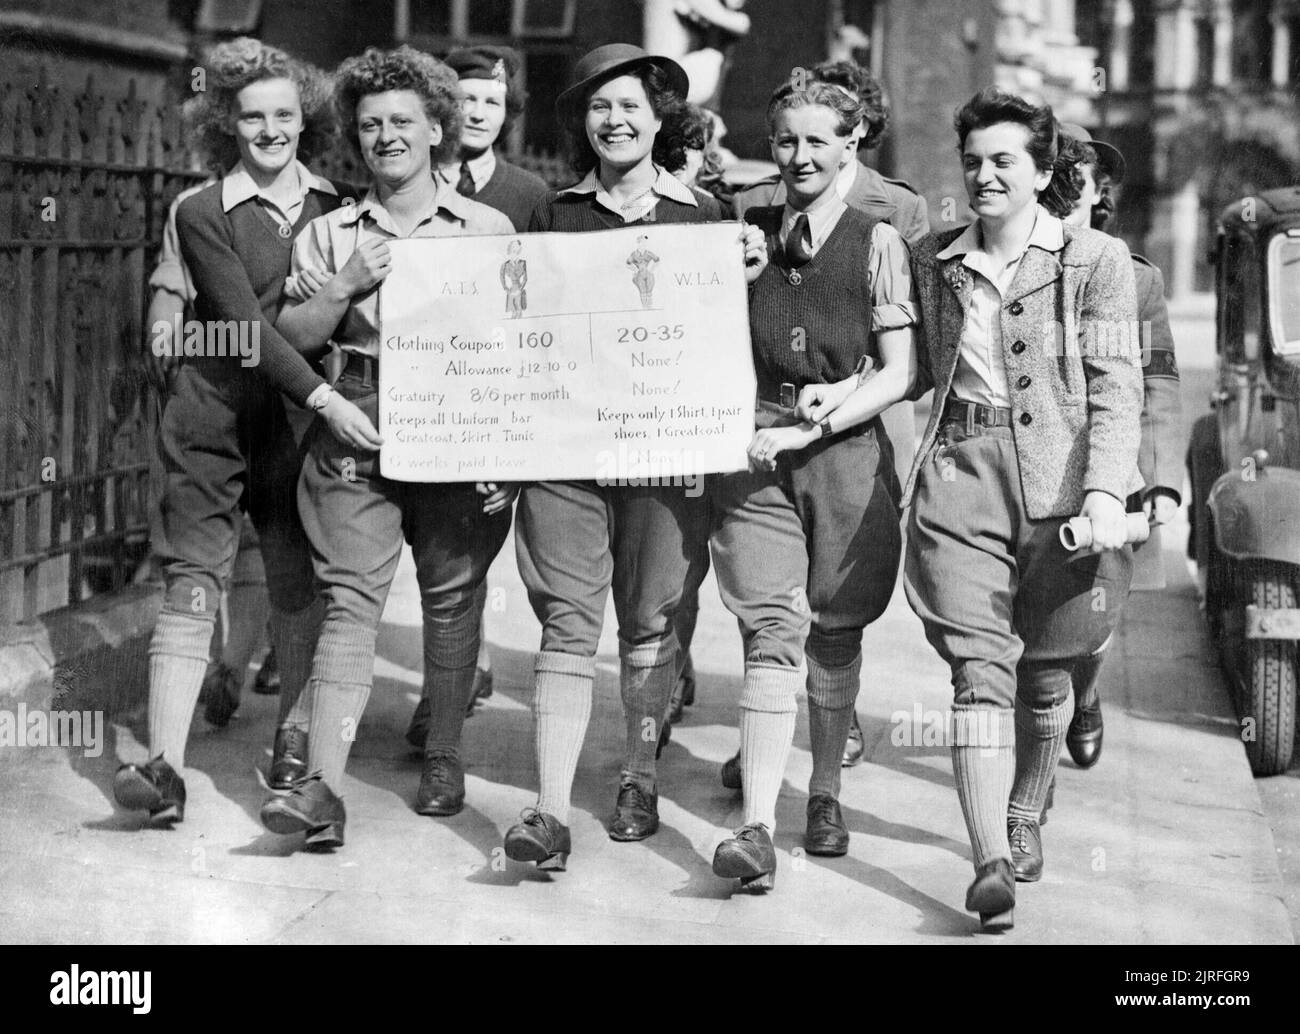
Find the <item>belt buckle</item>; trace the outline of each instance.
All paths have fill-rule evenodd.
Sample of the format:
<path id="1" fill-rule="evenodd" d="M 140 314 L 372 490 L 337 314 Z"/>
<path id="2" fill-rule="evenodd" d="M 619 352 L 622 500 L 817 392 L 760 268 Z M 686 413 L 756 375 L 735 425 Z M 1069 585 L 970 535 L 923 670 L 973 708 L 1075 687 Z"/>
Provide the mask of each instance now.
<path id="1" fill-rule="evenodd" d="M 783 382 L 780 387 L 779 403 L 783 408 L 790 409 L 794 409 L 797 401 L 796 389 L 794 384 L 790 382 Z"/>

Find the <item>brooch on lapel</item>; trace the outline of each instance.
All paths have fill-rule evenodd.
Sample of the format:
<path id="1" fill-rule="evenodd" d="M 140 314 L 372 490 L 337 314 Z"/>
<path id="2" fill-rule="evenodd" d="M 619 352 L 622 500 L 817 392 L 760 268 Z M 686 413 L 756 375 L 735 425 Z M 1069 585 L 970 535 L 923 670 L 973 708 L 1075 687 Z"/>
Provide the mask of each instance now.
<path id="1" fill-rule="evenodd" d="M 945 270 L 944 277 L 953 289 L 960 294 L 971 282 L 970 274 L 962 263 L 956 263 Z"/>

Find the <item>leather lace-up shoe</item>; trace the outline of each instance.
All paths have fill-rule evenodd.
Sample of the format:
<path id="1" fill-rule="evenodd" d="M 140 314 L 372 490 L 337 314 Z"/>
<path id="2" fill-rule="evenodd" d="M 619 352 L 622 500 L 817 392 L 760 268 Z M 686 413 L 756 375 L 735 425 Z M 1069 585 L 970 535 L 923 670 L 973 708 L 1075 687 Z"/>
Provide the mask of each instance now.
<path id="1" fill-rule="evenodd" d="M 522 821 L 509 829 L 504 837 L 504 848 L 506 856 L 514 861 L 535 862 L 540 871 L 565 871 L 568 857 L 571 851 L 571 840 L 569 828 L 552 815 L 531 808 L 525 810 L 521 816 Z"/>
<path id="2" fill-rule="evenodd" d="M 178 822 L 183 820 L 186 800 L 186 791 L 184 781 L 171 765 L 160 754 L 143 765 L 129 764 L 122 765 L 115 774 L 113 787 L 115 800 L 126 810 L 146 810 L 152 818 L 170 819 Z"/>
<path id="3" fill-rule="evenodd" d="M 416 810 L 419 814 L 433 816 L 449 816 L 457 814 L 464 808 L 465 788 L 463 765 L 458 757 L 442 752 L 425 752 L 423 771 L 416 802 Z"/>
<path id="4" fill-rule="evenodd" d="M 431 708 L 427 698 L 422 697 L 416 706 L 409 724 L 405 737 L 408 743 L 417 750 L 423 750 L 431 721 Z"/>
<path id="5" fill-rule="evenodd" d="M 712 863 L 713 872 L 719 877 L 740 879 L 740 890 L 760 892 L 772 889 L 776 870 L 776 854 L 767 825 L 760 823 L 752 823 L 741 827 L 733 836 L 718 845 Z"/>
<path id="6" fill-rule="evenodd" d="M 306 832 L 306 845 L 323 848 L 336 847 L 343 845 L 346 814 L 343 801 L 334 794 L 318 772 L 296 781 L 288 795 L 271 797 L 260 809 L 260 819 L 264 827 L 272 832 L 283 835 Z"/>
<path id="7" fill-rule="evenodd" d="M 810 797 L 807 803 L 807 822 L 804 842 L 806 852 L 811 855 L 837 857 L 847 854 L 849 843 L 849 833 L 843 819 L 840 807 L 835 798 L 825 794 L 818 794 Z"/>
<path id="8" fill-rule="evenodd" d="M 967 910 L 979 913 L 983 930 L 990 931 L 1011 929 L 1014 924 L 1015 885 L 1011 863 L 1001 857 L 985 864 L 977 870 L 975 879 L 968 889 L 965 904 Z"/>
<path id="9" fill-rule="evenodd" d="M 659 817 L 657 811 L 657 794 L 654 782 L 625 773 L 620 782 L 615 815 L 607 833 L 612 840 L 623 842 L 643 840 L 656 832 L 659 826 Z"/>
<path id="10" fill-rule="evenodd" d="M 200 700 L 205 706 L 204 715 L 207 722 L 217 728 L 224 728 L 239 707 L 242 684 L 242 673 L 236 672 L 223 663 L 219 662 L 208 669 L 200 691 Z"/>
<path id="11" fill-rule="evenodd" d="M 856 712 L 854 711 L 841 763 L 842 767 L 853 767 L 859 764 L 862 760 L 864 752 L 864 746 L 863 735 Z"/>
<path id="12" fill-rule="evenodd" d="M 1096 764 L 1101 753 L 1103 734 L 1103 723 L 1099 697 L 1090 706 L 1077 708 L 1068 727 L 1066 737 L 1066 745 L 1072 759 L 1080 768 L 1087 769 Z"/>
<path id="13" fill-rule="evenodd" d="M 1008 838 L 1011 846 L 1012 864 L 1015 880 L 1019 882 L 1036 882 L 1041 878 L 1043 866 L 1043 857 L 1040 828 L 1037 822 L 1027 820 L 1011 819 L 1008 822 Z"/>
<path id="14" fill-rule="evenodd" d="M 277 730 L 274 743 L 273 754 L 267 782 L 270 788 L 276 790 L 290 790 L 293 784 L 307 774 L 307 730 L 295 727 L 285 727 Z"/>
<path id="15" fill-rule="evenodd" d="M 266 695 L 276 695 L 281 691 L 282 683 L 273 646 L 267 654 L 255 677 L 253 688 L 255 693 Z"/>
<path id="16" fill-rule="evenodd" d="M 743 783 L 739 751 L 724 763 L 720 771 L 721 784 L 726 788 L 734 790 L 742 790 Z"/>

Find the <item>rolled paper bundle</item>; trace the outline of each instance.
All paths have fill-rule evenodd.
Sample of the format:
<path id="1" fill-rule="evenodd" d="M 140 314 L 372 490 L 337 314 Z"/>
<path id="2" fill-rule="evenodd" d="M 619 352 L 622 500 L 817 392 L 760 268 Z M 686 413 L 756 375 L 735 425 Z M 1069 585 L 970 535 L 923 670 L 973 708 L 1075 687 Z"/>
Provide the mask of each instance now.
<path id="1" fill-rule="evenodd" d="M 1090 547 L 1092 543 L 1092 524 L 1089 518 L 1076 516 L 1062 524 L 1059 532 L 1060 540 L 1065 549 L 1071 552 Z M 1146 542 L 1150 535 L 1150 525 L 1144 513 L 1126 513 L 1126 542 L 1130 544 Z"/>

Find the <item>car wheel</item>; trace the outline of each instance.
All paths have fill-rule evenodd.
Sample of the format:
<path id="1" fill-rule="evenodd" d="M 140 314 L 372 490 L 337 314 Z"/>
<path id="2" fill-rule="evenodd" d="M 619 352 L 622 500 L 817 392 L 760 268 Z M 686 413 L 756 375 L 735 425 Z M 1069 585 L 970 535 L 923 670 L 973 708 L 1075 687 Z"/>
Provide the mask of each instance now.
<path id="1" fill-rule="evenodd" d="M 1275 775 L 1286 771 L 1292 760 L 1296 734 L 1297 643 L 1293 640 L 1242 639 L 1239 712 L 1243 722 L 1243 737 L 1253 773 L 1257 776 Z M 1258 607 L 1271 609 L 1296 607 L 1297 591 L 1296 568 L 1274 561 L 1252 561 L 1245 569 L 1248 593 L 1242 595 Z"/>

